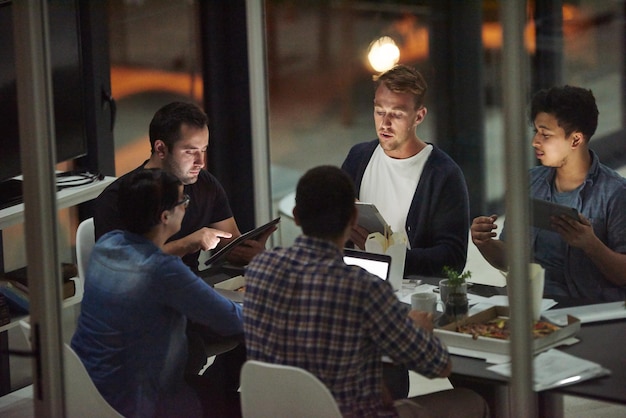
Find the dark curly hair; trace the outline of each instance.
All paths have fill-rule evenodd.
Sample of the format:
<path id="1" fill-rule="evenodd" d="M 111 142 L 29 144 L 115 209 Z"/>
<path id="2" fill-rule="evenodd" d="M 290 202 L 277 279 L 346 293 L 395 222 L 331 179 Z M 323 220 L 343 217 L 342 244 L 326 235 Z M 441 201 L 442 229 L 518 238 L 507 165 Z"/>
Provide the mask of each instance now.
<path id="1" fill-rule="evenodd" d="M 538 91 L 532 98 L 530 110 L 530 122 L 532 126 L 537 115 L 542 112 L 554 115 L 557 120 L 559 126 L 564 129 L 566 137 L 577 131 L 581 132 L 587 142 L 591 139 L 595 132 L 598 124 L 598 118 L 599 112 L 592 91 L 583 88 L 566 85 L 561 87 L 554 87 Z"/>
<path id="2" fill-rule="evenodd" d="M 328 239 L 333 239 L 341 235 L 345 229 L 355 209 L 355 189 L 352 181 L 347 174 L 338 167 L 327 165 L 315 167 L 309 170 L 300 178 L 296 190 L 296 209 L 300 225 L 305 235 Z"/>

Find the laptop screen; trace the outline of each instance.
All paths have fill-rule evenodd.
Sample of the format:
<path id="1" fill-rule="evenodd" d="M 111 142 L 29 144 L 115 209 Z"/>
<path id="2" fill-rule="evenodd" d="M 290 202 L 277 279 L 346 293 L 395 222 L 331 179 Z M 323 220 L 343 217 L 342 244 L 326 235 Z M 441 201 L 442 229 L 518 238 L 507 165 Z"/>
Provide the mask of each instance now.
<path id="1" fill-rule="evenodd" d="M 348 249 L 344 249 L 344 262 L 349 265 L 356 265 L 379 277 L 384 280 L 388 280 L 391 261 L 391 257 L 388 255 L 373 253 Z"/>

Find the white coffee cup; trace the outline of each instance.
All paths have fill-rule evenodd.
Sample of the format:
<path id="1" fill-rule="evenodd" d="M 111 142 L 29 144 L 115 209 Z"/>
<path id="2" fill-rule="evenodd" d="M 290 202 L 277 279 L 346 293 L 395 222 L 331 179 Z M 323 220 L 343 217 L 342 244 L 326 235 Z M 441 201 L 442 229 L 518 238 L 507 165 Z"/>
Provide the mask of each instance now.
<path id="1" fill-rule="evenodd" d="M 437 294 L 430 292 L 419 292 L 411 295 L 411 305 L 412 309 L 429 313 L 436 314 L 437 312 L 437 304 L 442 302 L 438 302 Z"/>
<path id="2" fill-rule="evenodd" d="M 529 293 L 531 305 L 531 313 L 534 321 L 540 320 L 542 310 L 543 294 L 545 277 L 545 272 L 541 265 L 534 263 L 529 263 Z M 502 273 L 507 279 L 507 293 L 510 302 L 512 296 L 509 292 L 510 288 L 508 274 Z"/>
<path id="3" fill-rule="evenodd" d="M 542 306 L 544 285 L 544 277 L 545 273 L 543 268 L 538 264 L 534 263 L 530 263 L 529 269 L 530 283 L 530 292 L 532 303 L 532 310 L 533 318 L 536 322 L 540 319 L 542 310 Z"/>

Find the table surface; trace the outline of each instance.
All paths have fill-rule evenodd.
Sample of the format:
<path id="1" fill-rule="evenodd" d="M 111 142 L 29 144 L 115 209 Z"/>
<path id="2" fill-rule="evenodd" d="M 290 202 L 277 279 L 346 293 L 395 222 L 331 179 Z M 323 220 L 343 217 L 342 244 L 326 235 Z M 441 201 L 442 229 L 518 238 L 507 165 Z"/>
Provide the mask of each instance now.
<path id="1" fill-rule="evenodd" d="M 581 329 L 577 336 L 580 342 L 570 346 L 557 348 L 563 352 L 598 363 L 611 371 L 611 375 L 553 389 L 546 392 L 561 393 L 626 404 L 626 356 L 624 352 L 624 345 L 622 341 L 626 335 L 626 321 L 621 320 L 585 324 L 581 325 Z M 485 360 L 453 355 L 453 374 L 466 378 L 472 378 L 485 383 L 508 384 L 508 378 L 487 370 L 488 365 Z"/>
<path id="2" fill-rule="evenodd" d="M 583 324 L 577 336 L 580 342 L 566 347 L 559 347 L 563 352 L 598 363 L 611 371 L 610 375 L 567 386 L 552 389 L 540 393 L 558 393 L 567 394 L 611 402 L 626 403 L 626 354 L 623 346 L 626 341 L 626 320 L 616 320 Z M 467 380 L 473 380 L 484 384 L 507 385 L 510 380 L 506 377 L 486 369 L 490 366 L 485 360 L 456 355 L 452 355 L 453 369 L 452 374 Z M 205 271 L 200 274 L 211 285 L 243 272 L 222 271 Z M 501 288 L 485 285 L 475 284 L 467 291 L 487 297 L 498 294 L 506 294 L 506 288 Z M 422 283 L 437 284 L 439 278 L 416 276 L 409 278 L 422 280 Z M 562 302 L 556 307 L 562 307 Z"/>
<path id="3" fill-rule="evenodd" d="M 623 346 L 626 341 L 626 319 L 615 320 L 582 324 L 579 332 L 576 337 L 581 341 L 570 346 L 557 347 L 560 351 L 597 363 L 611 371 L 611 375 L 592 379 L 575 384 L 552 389 L 544 392 L 549 393 L 560 393 L 619 403 L 626 403 L 626 353 Z M 484 360 L 456 355 L 453 355 L 453 374 L 468 379 L 474 379 L 483 383 L 508 384 L 508 378 L 488 370 L 489 365 Z M 563 307 L 561 302 L 557 307 Z"/>

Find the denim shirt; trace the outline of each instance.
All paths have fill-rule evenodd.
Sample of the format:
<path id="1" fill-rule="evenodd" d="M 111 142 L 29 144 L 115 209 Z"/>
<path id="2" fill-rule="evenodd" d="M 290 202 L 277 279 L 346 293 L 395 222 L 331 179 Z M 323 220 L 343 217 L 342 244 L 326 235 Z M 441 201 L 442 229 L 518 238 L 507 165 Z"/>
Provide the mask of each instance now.
<path id="1" fill-rule="evenodd" d="M 575 208 L 591 222 L 595 234 L 608 248 L 620 253 L 626 253 L 626 180 L 615 171 L 601 164 L 596 154 L 591 150 L 592 164 L 575 203 Z M 565 244 L 564 267 L 562 274 L 565 283 L 553 283 L 548 270 L 546 270 L 545 291 L 560 288 L 565 291 L 564 295 L 573 298 L 607 302 L 625 300 L 626 288 L 614 284 L 607 280 L 601 272 L 583 250 Z M 556 170 L 550 167 L 539 166 L 530 169 L 530 193 L 532 197 L 553 202 L 553 186 Z M 539 228 L 532 228 L 531 240 L 535 261 L 543 265 L 541 255 L 536 253 Z"/>
<path id="2" fill-rule="evenodd" d="M 84 296 L 75 334 L 71 344 L 83 362 L 90 376 L 103 397 L 119 412 L 128 417 L 177 416 L 193 417 L 201 415 L 201 408 L 195 393 L 183 380 L 187 354 L 186 324 L 188 318 L 207 326 L 220 335 L 235 335 L 243 332 L 241 307 L 223 297 L 190 270 L 179 257 L 166 254 L 150 241 L 139 235 L 116 230 L 102 236 L 93 249 L 86 275 Z"/>

